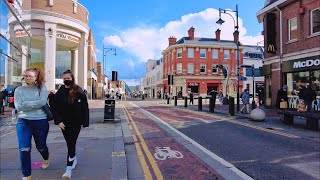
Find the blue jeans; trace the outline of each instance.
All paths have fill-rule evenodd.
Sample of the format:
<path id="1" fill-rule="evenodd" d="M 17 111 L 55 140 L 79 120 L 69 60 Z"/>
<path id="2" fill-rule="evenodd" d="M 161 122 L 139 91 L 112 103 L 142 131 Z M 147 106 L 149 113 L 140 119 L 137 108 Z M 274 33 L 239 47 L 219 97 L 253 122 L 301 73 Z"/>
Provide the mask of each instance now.
<path id="1" fill-rule="evenodd" d="M 47 120 L 28 120 L 19 118 L 17 123 L 16 128 L 19 147 L 20 163 L 23 176 L 26 177 L 31 175 L 31 140 L 33 135 L 35 143 L 37 149 L 46 161 L 49 157 L 49 153 L 46 141 L 49 130 L 49 124 Z"/>

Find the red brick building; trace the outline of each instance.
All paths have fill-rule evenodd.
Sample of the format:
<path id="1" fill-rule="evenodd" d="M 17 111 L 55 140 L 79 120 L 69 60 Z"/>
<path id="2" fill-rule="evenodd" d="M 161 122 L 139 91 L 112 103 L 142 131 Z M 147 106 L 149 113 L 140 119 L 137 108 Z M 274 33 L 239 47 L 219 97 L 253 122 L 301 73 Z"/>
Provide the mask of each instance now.
<path id="1" fill-rule="evenodd" d="M 263 70 L 263 74 L 265 75 L 266 91 L 265 90 L 266 105 L 271 106 L 275 106 L 277 92 L 282 85 L 288 85 L 289 95 L 292 95 L 298 89 L 299 85 L 310 85 L 317 91 L 318 97 L 320 94 L 320 0 L 266 0 L 265 5 L 257 14 L 258 20 L 259 22 L 263 22 L 264 28 L 265 56 Z"/>
<path id="2" fill-rule="evenodd" d="M 225 90 L 224 87 L 225 79 L 221 70 L 215 66 L 221 64 L 229 69 L 230 77 L 226 91 L 231 95 L 236 96 L 237 79 L 236 72 L 236 48 L 237 50 L 236 42 L 238 37 L 238 33 L 234 33 L 234 41 L 222 40 L 220 38 L 221 31 L 219 29 L 213 33 L 213 37 L 206 38 L 196 37 L 194 36 L 195 28 L 191 27 L 188 31 L 188 37 L 184 37 L 177 41 L 176 37 L 169 37 L 169 46 L 162 52 L 163 58 L 163 76 L 164 92 L 172 93 L 174 95 L 178 95 L 179 91 L 184 96 L 191 91 L 195 94 L 205 96 L 213 89 L 218 91 Z M 173 74 L 173 83 L 172 90 L 168 84 L 168 75 Z M 242 53 L 243 48 L 240 46 L 240 65 L 243 62 Z M 242 86 L 241 82 L 240 86 Z"/>

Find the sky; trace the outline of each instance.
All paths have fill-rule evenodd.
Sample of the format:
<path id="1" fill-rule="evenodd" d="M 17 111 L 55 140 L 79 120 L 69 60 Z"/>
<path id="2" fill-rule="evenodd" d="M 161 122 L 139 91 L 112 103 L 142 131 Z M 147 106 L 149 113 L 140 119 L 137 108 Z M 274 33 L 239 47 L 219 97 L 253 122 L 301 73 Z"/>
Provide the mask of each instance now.
<path id="1" fill-rule="evenodd" d="M 215 23 L 219 18 L 219 8 L 223 9 L 236 10 L 236 3 L 238 5 L 240 41 L 244 44 L 251 45 L 256 45 L 264 39 L 260 32 L 263 30 L 263 25 L 258 23 L 255 13 L 263 7 L 264 0 L 164 0 L 140 0 L 136 1 L 128 0 L 121 0 L 115 1 L 105 0 L 98 3 L 92 3 L 92 0 L 79 0 L 79 2 L 87 8 L 89 12 L 89 26 L 92 28 L 98 54 L 97 55 L 98 61 L 103 61 L 103 45 L 107 48 L 116 48 L 117 52 L 115 57 L 111 51 L 105 50 L 106 73 L 111 79 L 111 71 L 118 71 L 119 80 L 123 80 L 130 85 L 136 85 L 140 84 L 140 80 L 145 74 L 145 64 L 148 59 L 159 59 L 162 57 L 161 53 L 168 45 L 168 37 L 173 36 L 178 40 L 183 37 L 188 36 L 188 30 L 192 25 L 195 29 L 195 37 L 201 37 L 214 38 L 216 29 L 221 29 L 221 39 L 229 40 L 233 40 L 234 21 L 230 15 L 221 13 L 222 19 L 226 21 L 222 26 Z M 235 12 L 229 12 L 235 18 L 236 20 Z"/>
<path id="2" fill-rule="evenodd" d="M 215 23 L 219 18 L 219 8 L 231 10 L 235 11 L 238 3 L 240 40 L 243 44 L 250 45 L 256 45 L 264 39 L 260 32 L 263 30 L 263 25 L 257 22 L 256 14 L 263 6 L 264 0 L 164 0 L 116 0 L 118 1 L 104 0 L 95 1 L 89 0 L 79 0 L 77 1 L 89 10 L 89 25 L 93 32 L 94 37 L 97 49 L 97 61 L 103 62 L 103 45 L 105 49 L 106 74 L 111 78 L 111 71 L 118 71 L 118 79 L 123 80 L 129 85 L 140 85 L 140 80 L 145 74 L 145 64 L 148 59 L 154 59 L 158 60 L 162 57 L 161 52 L 168 47 L 168 37 L 173 36 L 178 39 L 188 36 L 188 30 L 192 25 L 195 29 L 195 37 L 215 38 L 215 31 L 219 28 L 221 31 L 221 39 L 228 40 L 233 40 L 234 25 L 234 21 L 230 15 L 222 13 L 222 19 L 226 21 L 222 26 Z M 115 48 L 117 52 L 116 56 L 107 48 Z M 1 21 L 1 32 L 7 27 Z M 0 15 L 2 20 L 5 18 L 2 11 Z M 228 11 L 235 18 L 235 13 Z"/>

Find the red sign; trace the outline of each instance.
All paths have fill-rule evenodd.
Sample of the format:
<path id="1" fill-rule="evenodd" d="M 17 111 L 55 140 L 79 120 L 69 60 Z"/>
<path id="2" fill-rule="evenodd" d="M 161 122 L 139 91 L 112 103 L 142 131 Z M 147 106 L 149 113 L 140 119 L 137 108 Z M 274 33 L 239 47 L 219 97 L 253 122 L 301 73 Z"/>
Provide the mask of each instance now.
<path id="1" fill-rule="evenodd" d="M 14 3 L 14 0 L 8 0 L 9 3 Z"/>
<path id="2" fill-rule="evenodd" d="M 189 86 L 199 86 L 199 84 L 197 83 L 189 83 L 188 87 Z"/>

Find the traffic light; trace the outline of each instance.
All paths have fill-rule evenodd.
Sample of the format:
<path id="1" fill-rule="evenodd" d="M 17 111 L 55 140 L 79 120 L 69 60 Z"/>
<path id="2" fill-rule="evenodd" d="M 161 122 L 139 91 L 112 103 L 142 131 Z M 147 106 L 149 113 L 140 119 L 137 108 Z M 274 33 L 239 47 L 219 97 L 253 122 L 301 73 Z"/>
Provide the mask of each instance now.
<path id="1" fill-rule="evenodd" d="M 168 75 L 168 85 L 173 85 L 173 75 Z"/>

